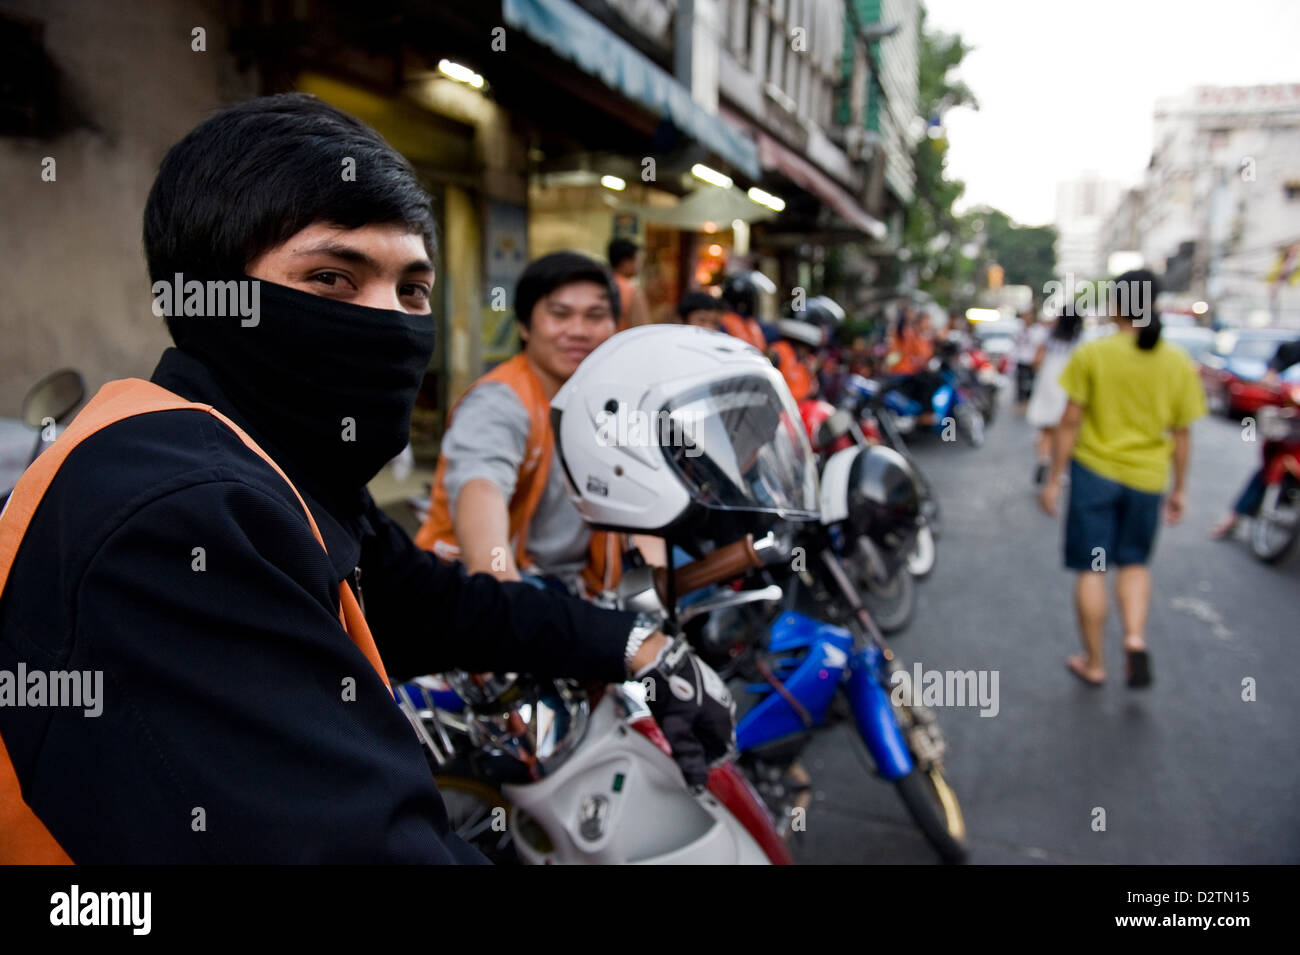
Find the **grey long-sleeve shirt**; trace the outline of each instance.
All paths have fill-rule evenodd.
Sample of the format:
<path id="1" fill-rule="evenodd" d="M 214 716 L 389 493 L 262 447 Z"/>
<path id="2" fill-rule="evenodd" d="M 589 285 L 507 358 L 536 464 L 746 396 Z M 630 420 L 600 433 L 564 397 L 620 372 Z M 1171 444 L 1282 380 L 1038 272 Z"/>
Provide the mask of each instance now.
<path id="1" fill-rule="evenodd" d="M 486 382 L 472 389 L 457 406 L 451 426 L 443 438 L 441 452 L 446 459 L 444 482 L 453 521 L 457 513 L 457 501 L 463 486 L 477 477 L 493 480 L 508 503 L 515 490 L 518 472 L 525 456 L 530 415 L 509 386 L 499 382 Z M 572 582 L 586 564 L 591 533 L 566 494 L 562 469 L 554 457 L 543 493 L 529 527 L 527 548 L 536 563 L 536 571 Z"/>

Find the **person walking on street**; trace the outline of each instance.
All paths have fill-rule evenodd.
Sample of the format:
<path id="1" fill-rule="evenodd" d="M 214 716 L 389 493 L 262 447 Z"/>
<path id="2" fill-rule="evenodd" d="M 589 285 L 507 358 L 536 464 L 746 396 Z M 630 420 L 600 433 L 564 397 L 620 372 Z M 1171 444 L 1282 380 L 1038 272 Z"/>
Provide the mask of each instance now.
<path id="1" fill-rule="evenodd" d="M 1072 355 L 1082 328 L 1082 318 L 1076 312 L 1073 305 L 1065 303 L 1048 338 L 1038 349 L 1034 360 L 1035 374 L 1034 384 L 1026 413 L 1028 423 L 1039 430 L 1036 442 L 1037 461 L 1034 474 L 1034 484 L 1040 486 L 1044 483 L 1050 466 L 1057 427 L 1067 407 L 1068 398 L 1058 379 Z"/>
<path id="2" fill-rule="evenodd" d="M 1119 333 L 1078 347 L 1058 380 L 1069 399 L 1058 429 L 1051 471 L 1040 495 L 1040 507 L 1055 516 L 1066 465 L 1071 469 L 1064 549 L 1066 566 L 1076 572 L 1075 603 L 1084 654 L 1067 657 L 1067 668 L 1084 683 L 1099 687 L 1104 681 L 1103 639 L 1108 606 L 1104 575 L 1109 568 L 1116 568 L 1116 591 L 1124 627 L 1128 686 L 1142 688 L 1152 682 L 1149 653 L 1144 632 L 1152 587 L 1147 567 L 1160 518 L 1162 496 L 1168 487 L 1171 455 L 1173 464 L 1173 487 L 1162 500 L 1165 522 L 1175 525 L 1186 511 L 1186 473 L 1190 454 L 1190 424 L 1207 411 L 1201 385 L 1190 359 L 1181 349 L 1160 340 L 1160 321 L 1154 306 L 1158 288 L 1154 274 L 1143 269 L 1126 273 L 1117 280 L 1114 313 Z"/>
<path id="3" fill-rule="evenodd" d="M 1016 405 L 1018 414 L 1024 414 L 1033 389 L 1036 373 L 1035 364 L 1039 348 L 1045 343 L 1048 333 L 1047 327 L 1037 319 L 1036 313 L 1032 310 L 1027 310 L 1022 317 L 1023 325 L 1015 337 L 1014 356 L 1016 363 Z"/>

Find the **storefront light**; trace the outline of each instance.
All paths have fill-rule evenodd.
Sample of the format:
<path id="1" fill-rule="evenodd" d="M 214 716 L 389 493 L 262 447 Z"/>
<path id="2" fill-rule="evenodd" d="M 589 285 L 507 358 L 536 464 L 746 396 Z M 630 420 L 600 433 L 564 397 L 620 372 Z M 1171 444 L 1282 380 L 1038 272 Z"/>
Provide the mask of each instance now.
<path id="1" fill-rule="evenodd" d="M 976 308 L 972 307 L 967 309 L 965 315 L 968 321 L 972 322 L 989 321 L 997 321 L 1001 318 L 1001 314 L 998 309 L 984 308 Z"/>
<path id="2" fill-rule="evenodd" d="M 697 178 L 708 183 L 724 189 L 729 188 L 733 185 L 732 179 L 724 174 L 703 164 L 698 163 L 692 166 L 691 173 Z"/>
<path id="3" fill-rule="evenodd" d="M 621 178 L 611 175 L 602 175 L 600 179 L 600 184 L 606 188 L 616 191 L 623 191 L 626 187 L 626 182 Z"/>
<path id="4" fill-rule="evenodd" d="M 1193 313 L 1197 315 L 1203 315 L 1209 310 L 1209 306 L 1207 302 L 1203 301 L 1196 301 L 1192 306 Z"/>
<path id="5" fill-rule="evenodd" d="M 473 70 L 465 66 L 443 58 L 438 65 L 439 71 L 447 77 L 470 86 L 476 89 L 481 89 L 484 85 L 484 78 Z"/>
<path id="6" fill-rule="evenodd" d="M 748 197 L 753 201 L 770 209 L 778 213 L 784 210 L 786 206 L 785 201 L 781 198 L 756 187 L 751 187 L 747 192 Z"/>

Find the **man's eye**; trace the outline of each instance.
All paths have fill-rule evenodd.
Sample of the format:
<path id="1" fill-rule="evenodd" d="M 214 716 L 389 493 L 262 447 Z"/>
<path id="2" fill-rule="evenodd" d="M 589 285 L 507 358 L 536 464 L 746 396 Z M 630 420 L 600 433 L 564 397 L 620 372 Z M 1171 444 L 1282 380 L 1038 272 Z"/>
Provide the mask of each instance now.
<path id="1" fill-rule="evenodd" d="M 327 271 L 313 274 L 309 280 L 314 282 L 318 282 L 330 287 L 334 287 L 338 284 L 338 280 L 342 278 L 341 273 Z"/>
<path id="2" fill-rule="evenodd" d="M 413 297 L 423 301 L 428 301 L 430 296 L 430 290 L 427 286 L 420 284 L 410 284 L 401 286 L 399 290 L 402 297 Z"/>

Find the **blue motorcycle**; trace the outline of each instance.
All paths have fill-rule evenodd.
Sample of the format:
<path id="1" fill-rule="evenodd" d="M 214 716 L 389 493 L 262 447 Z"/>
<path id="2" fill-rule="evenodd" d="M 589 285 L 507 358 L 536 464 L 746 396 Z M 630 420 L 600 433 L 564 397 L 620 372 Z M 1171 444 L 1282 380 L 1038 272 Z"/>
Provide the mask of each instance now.
<path id="1" fill-rule="evenodd" d="M 950 361 L 943 358 L 935 358 L 927 370 L 917 375 L 895 377 L 884 381 L 880 403 L 893 417 L 898 433 L 905 435 L 919 431 L 927 431 L 939 435 L 945 440 L 953 440 L 959 433 L 971 446 L 978 447 L 983 444 L 986 424 L 984 416 L 967 393 Z"/>
<path id="2" fill-rule="evenodd" d="M 958 800 L 943 774 L 945 743 L 933 712 L 908 698 L 904 688 L 891 682 L 891 675 L 901 667 L 859 602 L 848 627 L 822 622 L 796 610 L 783 610 L 771 624 L 764 644 L 735 662 L 730 673 L 750 677 L 745 693 L 752 701 L 736 724 L 740 763 L 779 819 L 791 820 L 794 808 L 806 808 L 810 781 L 796 760 L 811 732 L 828 724 L 837 714 L 837 696 L 846 706 L 879 777 L 893 784 L 915 823 L 945 863 L 960 863 L 967 857 L 965 825 Z"/>

